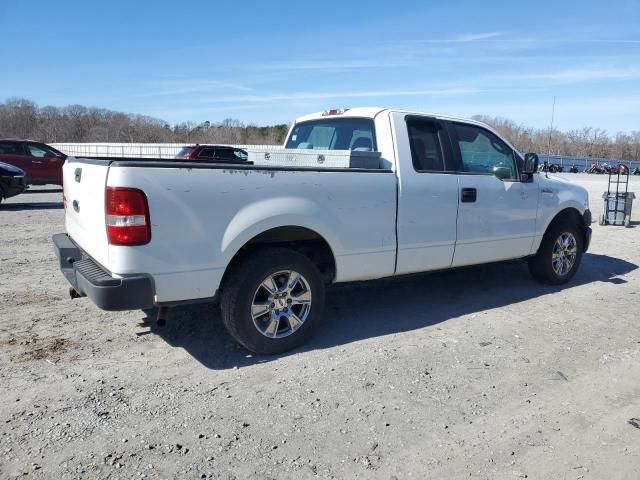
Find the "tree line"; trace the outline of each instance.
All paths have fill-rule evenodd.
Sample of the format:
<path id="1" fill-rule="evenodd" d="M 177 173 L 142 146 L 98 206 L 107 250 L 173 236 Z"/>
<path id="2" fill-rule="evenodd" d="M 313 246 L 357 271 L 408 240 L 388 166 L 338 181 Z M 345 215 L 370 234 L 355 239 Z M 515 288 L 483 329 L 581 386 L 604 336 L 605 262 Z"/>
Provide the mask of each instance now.
<path id="1" fill-rule="evenodd" d="M 603 128 L 586 127 L 565 132 L 553 128 L 538 129 L 521 125 L 511 120 L 500 117 L 490 117 L 476 114 L 473 118 L 491 126 L 523 153 L 532 152 L 555 155 L 623 160 L 640 160 L 640 130 L 627 133 L 619 132 L 612 136 Z"/>
<path id="2" fill-rule="evenodd" d="M 10 99 L 0 104 L 0 138 L 14 137 L 37 140 L 47 143 L 92 143 L 103 142 L 126 143 L 186 143 L 259 144 L 279 144 L 283 142 L 288 130 L 288 124 L 261 127 L 245 125 L 237 120 L 226 119 L 218 123 L 205 122 L 198 124 L 190 121 L 171 125 L 165 121 L 149 116 L 125 113 L 80 105 L 71 105 L 63 107 L 48 106 L 42 107 L 27 99 Z"/>
<path id="3" fill-rule="evenodd" d="M 200 124 L 185 122 L 172 125 L 162 120 L 149 116 L 125 113 L 79 105 L 60 107 L 49 106 L 41 107 L 28 99 L 10 99 L 0 104 L 0 138 L 13 137 L 28 138 L 49 143 L 90 143 L 103 142 L 126 143 L 186 143 L 263 144 L 282 144 L 289 127 L 285 124 L 261 127 L 244 124 L 237 120 L 226 119 L 218 123 L 205 122 Z M 640 131 L 620 132 L 612 136 L 604 129 L 589 127 L 563 132 L 555 128 L 538 129 L 522 125 L 508 119 L 478 115 L 474 118 L 492 126 L 522 152 L 550 153 L 555 155 L 602 158 L 640 161 Z"/>

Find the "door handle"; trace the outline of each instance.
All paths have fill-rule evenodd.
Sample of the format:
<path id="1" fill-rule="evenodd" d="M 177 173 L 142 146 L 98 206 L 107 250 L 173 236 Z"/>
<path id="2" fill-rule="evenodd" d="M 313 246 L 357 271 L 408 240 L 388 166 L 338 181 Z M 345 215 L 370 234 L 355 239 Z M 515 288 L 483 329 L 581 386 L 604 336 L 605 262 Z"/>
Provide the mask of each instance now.
<path id="1" fill-rule="evenodd" d="M 466 203 L 471 203 L 476 202 L 477 198 L 477 192 L 476 188 L 462 188 L 461 191 L 461 202 Z"/>

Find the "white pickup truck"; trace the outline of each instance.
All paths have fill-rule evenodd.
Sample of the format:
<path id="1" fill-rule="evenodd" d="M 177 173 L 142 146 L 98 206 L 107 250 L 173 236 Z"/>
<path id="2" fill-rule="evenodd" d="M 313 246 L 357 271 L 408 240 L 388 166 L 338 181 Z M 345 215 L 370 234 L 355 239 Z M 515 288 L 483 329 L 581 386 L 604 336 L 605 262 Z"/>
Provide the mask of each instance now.
<path id="1" fill-rule="evenodd" d="M 478 122 L 440 115 L 374 108 L 358 108 L 347 110 L 333 110 L 298 118 L 290 130 L 284 149 L 258 153 L 263 162 L 211 163 L 140 159 L 68 159 L 63 170 L 66 232 L 53 237 L 61 269 L 72 287 L 72 296 L 86 296 L 104 310 L 146 309 L 219 299 L 224 323 L 233 337 L 250 351 L 275 354 L 296 347 L 306 340 L 321 321 L 326 283 L 368 280 L 520 258 L 527 260 L 533 278 L 559 285 L 572 279 L 591 240 L 591 217 L 586 189 L 565 180 L 537 173 L 537 155 L 522 155 L 488 126 Z M 338 166 L 325 161 L 327 151 L 347 160 Z M 270 159 L 287 154 L 291 165 L 269 164 Z"/>

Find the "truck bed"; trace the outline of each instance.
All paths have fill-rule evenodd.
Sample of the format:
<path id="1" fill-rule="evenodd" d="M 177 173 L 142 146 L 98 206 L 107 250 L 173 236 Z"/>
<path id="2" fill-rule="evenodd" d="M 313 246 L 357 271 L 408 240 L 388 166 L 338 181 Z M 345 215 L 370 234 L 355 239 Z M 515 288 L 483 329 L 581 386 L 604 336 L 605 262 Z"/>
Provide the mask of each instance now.
<path id="1" fill-rule="evenodd" d="M 156 301 L 160 303 L 213 297 L 226 267 L 241 247 L 266 230 L 289 226 L 298 226 L 317 233 L 331 245 L 336 263 L 335 281 L 392 276 L 395 266 L 396 242 L 396 177 L 389 168 L 335 168 L 329 167 L 253 165 L 248 163 L 210 163 L 131 158 L 103 158 L 70 158 L 64 166 L 64 192 L 67 204 L 66 225 L 70 238 L 103 269 L 116 277 L 134 276 L 144 273 L 153 279 Z M 109 245 L 105 232 L 104 191 L 106 187 L 136 188 L 145 191 L 149 206 L 152 235 L 150 243 L 138 246 Z"/>

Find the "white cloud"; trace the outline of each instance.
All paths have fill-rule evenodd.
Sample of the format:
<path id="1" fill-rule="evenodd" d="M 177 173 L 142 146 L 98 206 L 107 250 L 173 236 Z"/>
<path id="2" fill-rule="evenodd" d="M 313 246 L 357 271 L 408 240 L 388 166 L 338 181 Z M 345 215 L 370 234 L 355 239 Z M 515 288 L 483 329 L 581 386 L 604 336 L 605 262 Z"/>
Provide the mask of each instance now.
<path id="1" fill-rule="evenodd" d="M 200 100 L 211 104 L 233 102 L 231 103 L 243 102 L 252 103 L 259 102 L 264 103 L 298 101 L 352 98 L 402 97 L 419 96 L 451 96 L 475 94 L 483 91 L 483 90 L 472 88 L 445 88 L 441 89 L 407 90 L 375 90 L 353 91 L 317 92 L 302 92 L 275 94 L 237 96 L 218 96 Z"/>

